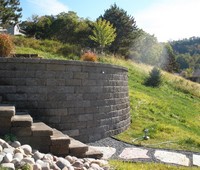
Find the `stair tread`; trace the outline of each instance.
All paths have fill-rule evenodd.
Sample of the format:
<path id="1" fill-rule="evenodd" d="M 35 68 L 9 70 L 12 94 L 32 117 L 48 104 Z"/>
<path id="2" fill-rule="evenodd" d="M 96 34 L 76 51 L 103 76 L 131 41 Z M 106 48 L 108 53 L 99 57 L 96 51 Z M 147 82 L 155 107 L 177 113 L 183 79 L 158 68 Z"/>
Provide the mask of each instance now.
<path id="1" fill-rule="evenodd" d="M 32 127 L 32 132 L 33 136 L 49 136 L 53 135 L 53 131 L 52 128 L 45 124 L 46 123 L 40 122 L 35 122 L 37 123 L 33 123 L 31 129 Z"/>
<path id="2" fill-rule="evenodd" d="M 56 129 L 52 129 L 53 131 L 53 136 L 52 134 L 51 139 L 52 145 L 67 144 L 71 143 L 70 142 L 70 140 L 69 136 L 68 136 L 64 134 L 60 131 Z"/>
<path id="3" fill-rule="evenodd" d="M 91 146 L 88 146 L 88 150 L 85 154 L 84 157 L 95 158 L 95 159 L 99 159 L 103 157 L 103 153 L 97 149 Z"/>
<path id="4" fill-rule="evenodd" d="M 23 115 L 21 114 L 19 115 L 14 115 L 11 119 L 12 126 L 17 127 L 30 127 L 32 125 L 33 121 L 32 117 L 28 114 Z"/>
<path id="5" fill-rule="evenodd" d="M 85 144 L 79 141 L 72 138 L 70 138 L 69 151 L 69 152 L 72 156 L 83 157 L 88 150 L 88 145 Z"/>
<path id="6" fill-rule="evenodd" d="M 9 105 L 2 105 L 1 103 L 0 108 L 0 116 L 7 117 L 11 117 L 15 115 L 15 106 Z"/>

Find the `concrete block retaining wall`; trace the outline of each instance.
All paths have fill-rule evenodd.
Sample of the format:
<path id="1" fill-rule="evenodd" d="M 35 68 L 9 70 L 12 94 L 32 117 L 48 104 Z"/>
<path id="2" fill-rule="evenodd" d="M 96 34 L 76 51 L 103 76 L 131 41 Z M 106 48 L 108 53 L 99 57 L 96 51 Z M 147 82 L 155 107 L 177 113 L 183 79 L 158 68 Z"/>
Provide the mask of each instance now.
<path id="1" fill-rule="evenodd" d="M 122 67 L 105 64 L 85 62 L 73 61 L 49 60 L 37 59 L 7 58 L 0 58 L 0 94 L 7 103 L 14 104 L 18 110 L 28 110 L 33 117 L 46 123 L 52 127 L 54 127 L 69 135 L 84 142 L 92 142 L 108 136 L 117 134 L 127 129 L 130 123 L 130 111 L 128 91 L 128 84 L 127 69 Z"/>

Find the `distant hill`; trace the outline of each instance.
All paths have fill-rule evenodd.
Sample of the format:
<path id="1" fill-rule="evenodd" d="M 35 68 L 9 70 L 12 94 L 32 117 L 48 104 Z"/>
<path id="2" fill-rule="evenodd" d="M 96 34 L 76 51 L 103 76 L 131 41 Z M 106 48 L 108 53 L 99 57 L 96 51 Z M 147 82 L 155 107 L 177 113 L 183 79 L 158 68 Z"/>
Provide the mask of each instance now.
<path id="1" fill-rule="evenodd" d="M 170 42 L 170 44 L 171 44 L 174 51 L 178 54 L 185 54 L 187 53 L 191 55 L 191 56 L 195 55 L 200 54 L 200 37 L 192 37 L 188 39 L 186 39 L 175 41 Z"/>

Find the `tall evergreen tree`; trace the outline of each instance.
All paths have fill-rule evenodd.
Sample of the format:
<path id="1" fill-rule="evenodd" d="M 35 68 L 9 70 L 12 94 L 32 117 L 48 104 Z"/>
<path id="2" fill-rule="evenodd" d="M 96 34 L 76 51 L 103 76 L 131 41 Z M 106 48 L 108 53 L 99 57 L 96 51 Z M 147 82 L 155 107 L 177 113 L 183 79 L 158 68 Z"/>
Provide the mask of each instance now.
<path id="1" fill-rule="evenodd" d="M 175 59 L 175 55 L 171 46 L 168 42 L 166 45 L 165 43 L 163 50 L 161 58 L 162 59 L 161 64 L 162 69 L 166 70 L 164 71 L 173 72 L 177 72 L 178 70 L 178 66 Z"/>
<path id="2" fill-rule="evenodd" d="M 110 7 L 110 8 L 106 10 L 103 16 L 100 16 L 100 18 L 104 19 L 111 22 L 110 23 L 116 28 L 116 33 L 117 35 L 115 40 L 111 45 L 109 49 L 110 49 L 111 53 L 112 51 L 114 54 L 129 55 L 127 54 L 132 45 L 133 41 L 135 38 L 135 32 L 137 32 L 136 22 L 135 21 L 133 17 L 127 14 L 127 13 L 125 10 L 121 9 L 115 4 Z"/>
<path id="3" fill-rule="evenodd" d="M 19 7 L 20 3 L 19 0 L 0 0 L 0 25 L 5 27 L 9 25 L 10 24 L 14 24 L 18 22 L 19 18 L 23 17 L 22 16 L 21 12 L 22 10 L 23 9 Z"/>

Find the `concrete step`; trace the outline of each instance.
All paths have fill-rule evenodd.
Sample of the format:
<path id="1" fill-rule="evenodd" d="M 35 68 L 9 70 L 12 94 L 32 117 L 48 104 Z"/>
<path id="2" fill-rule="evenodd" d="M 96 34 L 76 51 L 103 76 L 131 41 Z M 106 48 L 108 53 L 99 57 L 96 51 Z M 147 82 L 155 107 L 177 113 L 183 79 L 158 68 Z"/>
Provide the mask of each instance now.
<path id="1" fill-rule="evenodd" d="M 100 151 L 91 146 L 88 146 L 88 150 L 84 155 L 84 157 L 90 158 L 101 159 L 103 157 L 103 153 Z"/>
<path id="2" fill-rule="evenodd" d="M 36 122 L 38 123 L 33 123 L 31 127 L 32 131 L 32 136 L 41 136 L 39 137 L 46 136 L 51 136 L 53 135 L 53 131 L 52 128 L 49 127 L 49 126 L 42 122 Z"/>
<path id="3" fill-rule="evenodd" d="M 15 108 L 14 106 L 6 105 L 0 105 L 0 135 L 2 136 L 9 133 L 10 132 L 11 124 L 11 120 L 12 116 L 16 115 L 15 114 Z"/>
<path id="4" fill-rule="evenodd" d="M 70 142 L 71 140 L 69 147 L 69 154 L 73 156 L 80 157 L 84 157 L 85 154 L 88 150 L 88 146 L 85 144 L 79 141 L 72 138 L 70 138 Z"/>
<path id="5" fill-rule="evenodd" d="M 58 156 L 65 156 L 69 154 L 69 148 L 70 140 L 69 136 L 65 135 L 61 132 L 56 129 L 53 129 L 53 135 L 50 137 L 51 139 L 50 152 L 55 155 Z"/>
<path id="6" fill-rule="evenodd" d="M 33 121 L 32 117 L 28 114 L 23 114 L 25 115 L 21 114 L 17 115 L 19 114 L 14 115 L 11 119 L 11 123 L 12 127 L 31 127 L 33 122 Z"/>
<path id="7" fill-rule="evenodd" d="M 0 105 L 0 117 L 11 117 L 15 115 L 16 111 L 15 110 L 15 106 L 9 105 Z"/>

